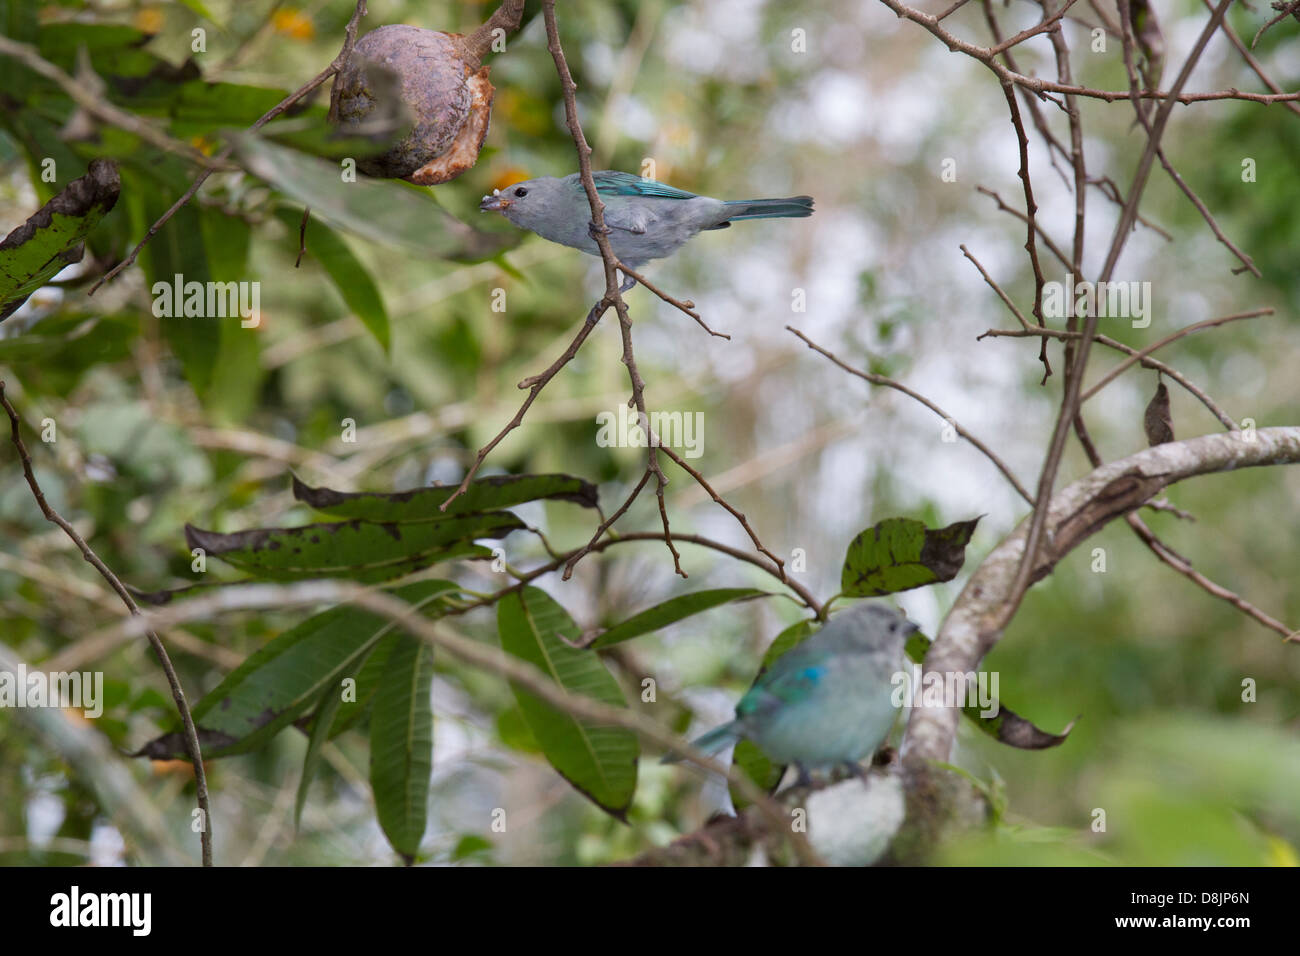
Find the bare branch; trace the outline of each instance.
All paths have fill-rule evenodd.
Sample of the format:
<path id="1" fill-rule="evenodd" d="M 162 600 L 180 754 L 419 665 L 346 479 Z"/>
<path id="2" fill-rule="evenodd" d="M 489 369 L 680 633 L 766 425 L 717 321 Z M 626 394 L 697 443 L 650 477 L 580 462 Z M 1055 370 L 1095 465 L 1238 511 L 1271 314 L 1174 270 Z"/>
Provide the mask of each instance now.
<path id="1" fill-rule="evenodd" d="M 87 562 L 91 564 L 116 592 L 132 617 L 139 617 L 141 613 L 134 599 L 118 577 L 96 554 L 72 525 L 49 505 L 34 474 L 32 461 L 21 436 L 19 416 L 5 394 L 5 383 L 0 380 L 0 402 L 9 418 L 11 426 L 11 440 L 20 457 L 25 478 L 44 517 L 59 527 L 71 539 Z M 182 686 L 161 640 L 153 630 L 143 630 L 161 664 L 183 723 L 186 748 L 195 774 L 197 802 L 204 818 L 200 833 L 202 866 L 213 866 L 211 834 L 212 822 L 208 799 L 206 780 L 198 737 Z"/>

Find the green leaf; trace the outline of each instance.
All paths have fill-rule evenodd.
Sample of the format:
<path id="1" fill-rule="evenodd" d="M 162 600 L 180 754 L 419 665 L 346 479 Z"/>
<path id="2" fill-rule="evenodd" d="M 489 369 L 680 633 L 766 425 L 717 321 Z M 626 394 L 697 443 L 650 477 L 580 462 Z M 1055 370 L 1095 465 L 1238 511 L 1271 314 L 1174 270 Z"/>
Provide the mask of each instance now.
<path id="1" fill-rule="evenodd" d="M 134 314 L 95 318 L 80 315 L 57 315 L 42 319 L 25 334 L 0 339 L 0 363 L 23 368 L 25 381 L 44 390 L 66 395 L 80 380 L 84 373 L 95 365 L 118 361 L 128 357 L 139 332 L 139 322 Z"/>
<path id="2" fill-rule="evenodd" d="M 322 747 L 329 738 L 335 716 L 343 701 L 343 692 L 341 686 L 327 684 L 324 688 L 317 705 L 295 800 L 294 822 L 296 830 L 300 826 L 301 816 L 310 785 L 315 776 L 322 754 Z"/>
<path id="3" fill-rule="evenodd" d="M 456 219 L 440 207 L 426 189 L 395 181 L 377 180 L 359 176 L 353 181 L 344 181 L 340 166 L 246 134 L 238 134 L 235 141 L 238 156 L 248 170 L 337 227 L 378 242 L 399 246 L 421 255 L 475 261 L 487 259 L 520 240 L 517 236 L 484 233 Z"/>
<path id="4" fill-rule="evenodd" d="M 179 275 L 182 290 L 191 283 L 208 283 L 211 279 L 203 233 L 201 208 L 191 202 L 180 209 L 149 243 L 141 255 L 151 295 L 160 283 L 174 291 Z M 211 387 L 222 336 L 221 323 L 241 324 L 241 317 L 185 316 L 183 296 L 169 295 L 171 314 L 159 317 L 159 324 L 164 338 L 184 369 L 185 377 L 200 396 L 206 395 Z M 170 197 L 157 192 L 144 196 L 144 216 L 151 222 L 157 221 L 171 203 Z"/>
<path id="5" fill-rule="evenodd" d="M 853 597 L 880 596 L 953 579 L 964 562 L 964 550 L 980 518 L 953 524 L 941 529 L 929 529 L 922 522 L 906 518 L 889 518 L 860 533 L 848 547 L 841 575 L 841 589 L 844 596 Z"/>
<path id="6" fill-rule="evenodd" d="M 377 691 L 371 721 L 370 776 L 378 820 L 390 843 L 409 863 L 416 855 L 426 827 L 429 782 L 432 767 L 433 723 L 431 692 L 433 673 L 433 648 L 427 643 L 411 637 L 399 641 L 390 654 Z"/>
<path id="7" fill-rule="evenodd" d="M 455 515 L 497 510 L 539 499 L 557 499 L 575 502 L 585 507 L 596 507 L 597 491 L 594 485 L 575 477 L 561 474 L 540 475 L 494 476 L 476 480 L 443 512 L 439 508 L 455 491 L 455 487 L 434 487 L 387 494 L 341 492 L 326 488 L 312 488 L 294 477 L 292 488 L 294 497 L 317 510 L 335 517 L 379 521 L 419 522 L 424 521 L 441 521 Z"/>
<path id="8" fill-rule="evenodd" d="M 205 760 L 254 750 L 307 710 L 328 688 L 337 689 L 339 680 L 354 673 L 362 658 L 396 627 L 386 618 L 352 607 L 340 606 L 314 616 L 283 633 L 253 654 L 192 708 Z M 433 579 L 394 589 L 391 594 L 436 617 L 444 610 L 439 597 L 456 588 L 454 582 Z M 176 731 L 153 739 L 133 755 L 168 760 L 185 755 L 183 736 Z"/>
<path id="9" fill-rule="evenodd" d="M 180 0 L 178 1 L 197 15 L 214 23 L 224 29 L 225 25 L 213 15 L 206 5 L 199 0 Z"/>
<path id="10" fill-rule="evenodd" d="M 116 165 L 109 160 L 93 160 L 86 175 L 74 180 L 0 243 L 0 322 L 12 315 L 29 297 L 69 264 L 81 261 L 84 254 L 84 237 L 116 204 L 120 191 L 120 179 Z"/>
<path id="11" fill-rule="evenodd" d="M 512 688 L 525 720 L 551 765 L 574 787 L 611 815 L 623 821 L 635 793 L 639 744 L 635 734 L 622 728 L 598 725 L 558 710 L 512 682 Z M 567 612 L 543 591 L 530 587 L 505 597 L 498 604 L 498 632 L 505 651 L 533 665 L 568 693 L 588 697 L 616 707 L 626 707 L 626 701 L 616 681 L 605 668 L 598 655 L 570 646 L 579 630 Z"/>
<path id="12" fill-rule="evenodd" d="M 220 352 L 213 370 L 212 386 L 202 398 L 217 420 L 235 425 L 246 421 L 258 405 L 264 373 L 260 359 L 262 334 L 259 328 L 245 328 L 240 321 L 218 321 Z M 211 278 L 215 282 L 251 281 L 247 269 L 251 232 L 249 224 L 239 216 L 227 215 L 215 208 L 201 208 L 201 223 Z"/>
<path id="13" fill-rule="evenodd" d="M 525 524 L 507 511 L 454 517 L 442 522 L 401 524 L 354 521 L 316 524 L 293 528 L 268 528 L 225 534 L 185 526 L 186 540 L 190 549 L 198 548 L 256 576 L 278 581 L 318 577 L 342 577 L 363 582 L 375 582 L 395 578 L 446 560 L 470 556 L 485 557 L 492 552 L 472 542 L 479 538 L 498 539 Z"/>
<path id="14" fill-rule="evenodd" d="M 307 254 L 305 258 L 314 258 L 325 270 L 346 304 L 374 336 L 386 353 L 391 348 L 389 319 L 380 292 L 370 274 L 341 237 L 336 234 L 313 216 L 309 220 L 305 236 Z M 296 241 L 300 231 L 302 214 L 288 209 L 280 210 L 279 217 L 289 228 Z"/>
<path id="15" fill-rule="evenodd" d="M 781 656 L 799 645 L 816 631 L 816 621 L 812 619 L 805 619 L 792 624 L 779 633 L 765 653 L 755 680 L 762 676 Z"/>
<path id="16" fill-rule="evenodd" d="M 676 597 L 649 608 L 606 630 L 587 646 L 593 649 L 607 647 L 660 629 L 685 618 L 727 603 L 771 595 L 770 592 L 752 588 L 723 588 L 698 591 Z"/>
<path id="17" fill-rule="evenodd" d="M 393 633 L 380 640 L 357 667 L 355 674 L 355 701 L 343 701 L 334 717 L 328 733 L 331 741 L 359 722 L 368 711 L 378 687 L 388 657 L 401 635 Z M 426 606 L 425 617 L 438 618 L 448 607 L 443 601 Z M 311 727 L 315 730 L 315 720 Z"/>

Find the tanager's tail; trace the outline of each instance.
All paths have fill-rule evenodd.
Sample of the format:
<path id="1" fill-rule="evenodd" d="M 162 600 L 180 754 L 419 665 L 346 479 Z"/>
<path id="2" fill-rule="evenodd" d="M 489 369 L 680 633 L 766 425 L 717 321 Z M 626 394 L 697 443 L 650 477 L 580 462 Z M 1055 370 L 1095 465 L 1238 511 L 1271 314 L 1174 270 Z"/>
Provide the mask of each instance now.
<path id="1" fill-rule="evenodd" d="M 733 721 L 722 725 L 706 733 L 699 738 L 692 742 L 692 746 L 711 756 L 721 751 L 738 740 L 740 735 L 737 722 Z M 674 763 L 679 762 L 681 758 L 674 754 L 668 754 L 662 759 L 662 763 Z"/>
<path id="2" fill-rule="evenodd" d="M 787 198 L 775 199 L 759 199 L 728 201 L 724 204 L 729 214 L 727 221 L 750 219 L 807 217 L 813 213 L 813 199 L 808 195 Z"/>

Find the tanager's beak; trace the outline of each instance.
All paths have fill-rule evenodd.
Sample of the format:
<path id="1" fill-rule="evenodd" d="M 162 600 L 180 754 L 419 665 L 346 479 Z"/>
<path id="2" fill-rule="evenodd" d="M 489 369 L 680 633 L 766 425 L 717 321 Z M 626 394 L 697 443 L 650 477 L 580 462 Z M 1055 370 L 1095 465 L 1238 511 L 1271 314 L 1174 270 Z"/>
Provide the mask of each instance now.
<path id="1" fill-rule="evenodd" d="M 479 207 L 481 211 L 494 211 L 503 212 L 511 205 L 511 201 L 507 198 L 502 196 L 497 188 L 491 196 L 484 196 L 481 201 Z"/>

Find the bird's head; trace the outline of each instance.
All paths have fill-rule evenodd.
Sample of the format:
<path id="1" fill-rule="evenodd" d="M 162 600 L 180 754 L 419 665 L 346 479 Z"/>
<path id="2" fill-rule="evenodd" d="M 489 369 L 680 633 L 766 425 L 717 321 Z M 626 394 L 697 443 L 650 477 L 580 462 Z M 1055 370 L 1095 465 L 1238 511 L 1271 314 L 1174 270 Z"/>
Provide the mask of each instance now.
<path id="1" fill-rule="evenodd" d="M 514 224 L 523 228 L 537 231 L 537 226 L 544 221 L 548 210 L 557 208 L 565 185 L 559 180 L 548 176 L 513 184 L 503 189 L 494 190 L 492 195 L 482 197 L 479 210 L 499 212 Z"/>
<path id="2" fill-rule="evenodd" d="M 848 640 L 860 647 L 876 650 L 885 650 L 892 654 L 900 653 L 908 638 L 919 628 L 900 612 L 882 604 L 863 604 L 837 616 L 833 621 L 843 619 Z"/>

